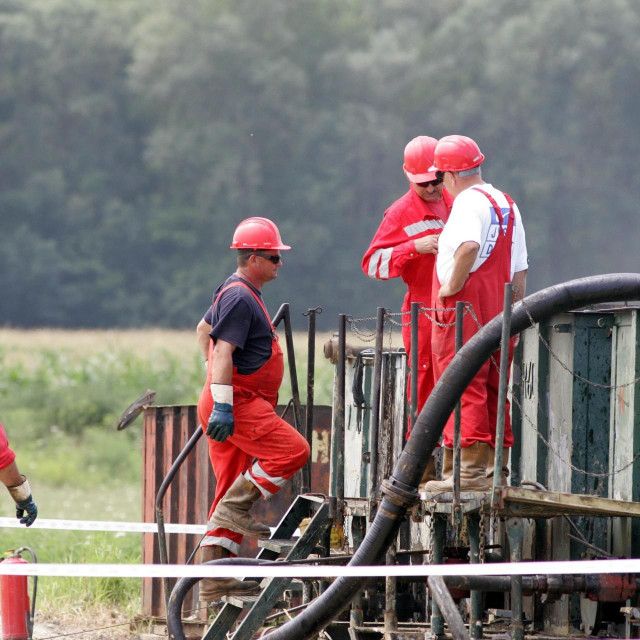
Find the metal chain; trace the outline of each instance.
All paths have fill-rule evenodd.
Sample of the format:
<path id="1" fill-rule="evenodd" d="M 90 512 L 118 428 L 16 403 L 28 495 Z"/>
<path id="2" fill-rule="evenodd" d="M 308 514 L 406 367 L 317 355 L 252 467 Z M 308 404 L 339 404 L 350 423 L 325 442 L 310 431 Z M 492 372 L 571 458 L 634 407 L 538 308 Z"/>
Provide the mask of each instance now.
<path id="1" fill-rule="evenodd" d="M 632 466 L 640 457 L 640 452 L 634 455 L 630 462 L 615 470 L 608 472 L 599 473 L 587 471 L 576 466 L 566 459 L 566 456 L 557 451 L 538 429 L 534 422 L 524 411 L 520 402 L 517 397 L 513 394 L 512 387 L 510 388 L 512 400 L 519 408 L 522 414 L 533 430 L 544 444 L 548 450 L 552 452 L 564 465 L 574 471 L 588 476 L 600 478 L 611 477 L 621 473 Z M 541 409 L 539 399 L 538 401 L 538 407 Z"/>
<path id="2" fill-rule="evenodd" d="M 499 518 L 498 517 L 497 510 L 494 508 L 493 501 L 491 501 L 490 508 L 490 529 L 492 532 L 493 539 L 492 540 L 493 544 L 498 542 L 497 538 L 498 534 L 498 522 Z"/>
<path id="3" fill-rule="evenodd" d="M 366 333 L 358 327 L 358 323 L 359 324 L 370 321 L 376 321 L 378 318 L 364 318 L 356 319 L 351 316 L 347 316 L 346 320 L 349 325 L 351 330 L 358 338 L 364 342 L 371 342 L 375 341 L 376 337 L 376 331 L 374 330 L 366 332 Z"/>
<path id="4" fill-rule="evenodd" d="M 411 321 L 405 323 L 394 320 L 392 316 L 397 316 L 410 315 L 411 311 L 400 312 L 392 313 L 387 311 L 387 315 L 389 319 L 390 323 L 396 326 L 402 327 L 411 326 Z"/>
<path id="5" fill-rule="evenodd" d="M 371 341 L 375 340 L 375 330 L 365 332 L 357 326 L 367 322 L 373 322 L 377 321 L 377 317 L 355 318 L 347 315 L 346 319 L 352 330 L 358 337 L 364 341 Z M 446 308 L 434 307 L 432 308 L 421 305 L 418 312 L 426 316 L 432 323 L 444 328 L 455 326 L 455 322 L 446 324 L 439 322 L 427 312 L 446 311 L 455 311 L 455 307 Z M 390 324 L 401 328 L 411 326 L 411 321 L 405 322 L 395 320 L 394 317 L 410 315 L 411 311 L 397 312 L 392 312 L 387 309 L 385 314 Z M 465 304 L 465 312 L 471 305 Z"/>
<path id="6" fill-rule="evenodd" d="M 521 301 L 522 305 L 533 327 L 535 328 L 538 338 L 542 343 L 550 354 L 562 368 L 575 378 L 591 386 L 610 390 L 632 386 L 640 381 L 640 376 L 629 382 L 617 385 L 607 385 L 591 381 L 573 371 L 559 359 L 559 358 L 552 350 L 550 346 L 541 333 L 538 325 L 533 319 L 523 300 Z"/>
<path id="7" fill-rule="evenodd" d="M 442 328 L 446 328 L 455 326 L 456 322 L 450 323 L 440 323 L 433 317 L 426 312 L 431 311 L 433 312 L 438 311 L 456 311 L 455 307 L 451 308 L 429 308 L 422 306 L 419 308 L 419 312 L 424 314 L 428 319 L 432 323 Z M 465 306 L 465 314 L 466 312 L 466 305 Z"/>
<path id="8" fill-rule="evenodd" d="M 485 547 L 486 527 L 485 522 L 486 518 L 485 513 L 485 509 L 487 502 L 487 495 L 486 493 L 482 495 L 479 512 L 480 516 L 479 529 L 479 563 L 485 563 Z"/>
<path id="9" fill-rule="evenodd" d="M 434 564 L 434 558 L 435 536 L 435 513 L 436 505 L 433 500 L 429 508 L 430 518 L 429 541 L 430 549 L 429 560 L 429 564 Z"/>

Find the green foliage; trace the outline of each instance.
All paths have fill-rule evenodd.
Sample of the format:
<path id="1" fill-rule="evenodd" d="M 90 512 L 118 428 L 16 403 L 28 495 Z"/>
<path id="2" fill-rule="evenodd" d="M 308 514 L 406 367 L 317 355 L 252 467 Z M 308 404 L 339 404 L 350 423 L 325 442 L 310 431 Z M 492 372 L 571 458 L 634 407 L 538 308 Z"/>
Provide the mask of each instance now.
<path id="1" fill-rule="evenodd" d="M 122 410 L 146 388 L 156 389 L 158 404 L 187 404 L 195 402 L 205 377 L 193 332 L 163 332 L 138 350 L 132 347 L 143 333 L 119 332 L 114 336 L 104 332 L 46 332 L 4 332 L 0 346 L 0 419 L 6 428 L 21 471 L 28 476 L 41 518 L 141 522 L 142 492 L 142 448 L 140 419 L 119 433 L 114 427 Z M 0 553 L 26 545 L 34 550 L 40 563 L 141 563 L 141 538 L 136 534 L 27 529 L 2 529 Z M 38 583 L 38 609 L 48 612 L 79 610 L 98 605 L 123 609 L 132 617 L 140 611 L 141 580 L 117 578 L 43 578 Z M 324 336 L 318 335 L 316 352 L 315 403 L 330 404 L 334 368 L 321 355 Z M 307 334 L 295 334 L 294 338 L 297 368 L 302 401 L 306 394 Z M 288 366 L 280 395 L 281 404 L 292 396 Z M 16 508 L 8 498 L 0 501 L 0 515 L 14 517 Z"/>
<path id="2" fill-rule="evenodd" d="M 407 188 L 401 169 L 403 145 L 416 134 L 443 135 L 457 131 L 473 136 L 486 154 L 485 178 L 511 193 L 524 215 L 531 258 L 530 291 L 580 274 L 637 269 L 635 245 L 640 223 L 636 211 L 640 185 L 631 156 L 639 141 L 640 72 L 638 68 L 640 13 L 635 0 L 558 0 L 554 2 L 455 0 L 439 4 L 410 1 L 273 0 L 258 7 L 254 1 L 200 0 L 178 3 L 168 0 L 33 0 L 27 3 L 0 1 L 0 207 L 3 213 L 3 241 L 0 246 L 0 287 L 3 297 L 1 322 L 22 326 L 194 326 L 208 305 L 212 290 L 235 268 L 227 246 L 235 225 L 245 217 L 264 214 L 275 219 L 292 247 L 278 281 L 268 286 L 267 302 L 291 301 L 294 326 L 303 327 L 302 311 L 323 305 L 322 328 L 333 328 L 338 311 L 370 316 L 378 305 L 399 308 L 403 283 L 371 283 L 360 270 L 360 259 L 387 206 Z"/>
<path id="3" fill-rule="evenodd" d="M 38 563 L 98 563 L 139 564 L 141 560 L 141 548 L 139 535 L 101 532 L 55 531 L 11 529 L 2 535 L 3 551 L 26 546 L 34 550 Z M 37 600 L 37 615 L 42 612 L 79 611 L 98 605 L 118 608 L 133 618 L 140 610 L 141 579 L 132 578 L 83 577 L 79 578 L 40 577 L 38 581 Z M 22 557 L 31 562 L 31 556 L 26 552 Z"/>
<path id="4" fill-rule="evenodd" d="M 185 359 L 166 351 L 157 352 L 152 359 L 146 359 L 132 353 L 99 351 L 87 358 L 73 359 L 66 353 L 46 348 L 35 356 L 35 361 L 29 368 L 22 362 L 4 365 L 0 351 L 0 395 L 2 399 L 4 420 L 8 422 L 13 410 L 21 411 L 25 407 L 31 407 L 29 421 L 19 420 L 21 438 L 42 437 L 43 432 L 77 435 L 84 433 L 87 427 L 98 426 L 113 428 L 125 407 L 147 389 L 154 389 L 159 400 L 166 404 L 186 404 L 195 402 L 203 379 L 201 360 L 195 354 Z"/>

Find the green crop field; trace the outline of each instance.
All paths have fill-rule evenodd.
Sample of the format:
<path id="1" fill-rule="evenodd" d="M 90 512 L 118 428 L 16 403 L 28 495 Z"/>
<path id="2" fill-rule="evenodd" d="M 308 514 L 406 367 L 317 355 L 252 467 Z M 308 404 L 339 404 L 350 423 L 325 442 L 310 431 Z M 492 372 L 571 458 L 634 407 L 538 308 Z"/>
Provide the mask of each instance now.
<path id="1" fill-rule="evenodd" d="M 120 331 L 0 330 L 0 420 L 4 424 L 21 470 L 29 477 L 41 518 L 92 520 L 141 521 L 142 491 L 141 418 L 124 431 L 116 431 L 116 424 L 124 408 L 148 389 L 156 390 L 156 404 L 195 404 L 206 375 L 193 331 L 140 330 Z M 39 562 L 88 563 L 139 563 L 141 559 L 141 535 L 133 534 L 4 528 L 0 530 L 0 552 L 26 545 L 34 550 Z M 72 578 L 43 578 L 38 583 L 37 609 L 43 615 L 55 615 L 62 611 L 80 611 L 88 621 L 94 614 L 86 613 L 105 606 L 131 618 L 140 610 L 140 581 L 132 579 Z M 315 403 L 330 404 L 333 379 L 333 366 L 323 357 L 322 346 L 328 335 L 318 335 L 316 346 Z M 294 338 L 300 393 L 306 400 L 307 334 L 296 334 Z M 0 501 L 0 516 L 15 516 L 11 498 L 6 493 Z M 287 368 L 279 400 L 286 402 L 291 395 Z M 286 352 L 283 332 L 279 340 Z"/>

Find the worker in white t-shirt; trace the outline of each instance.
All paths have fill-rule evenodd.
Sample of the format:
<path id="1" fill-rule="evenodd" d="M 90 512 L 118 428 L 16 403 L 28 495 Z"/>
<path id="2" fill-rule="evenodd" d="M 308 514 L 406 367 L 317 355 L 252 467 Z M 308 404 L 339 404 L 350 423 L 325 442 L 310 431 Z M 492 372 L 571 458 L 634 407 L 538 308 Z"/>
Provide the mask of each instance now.
<path id="1" fill-rule="evenodd" d="M 463 323 L 463 339 L 465 343 L 483 326 L 503 311 L 504 284 L 512 281 L 514 302 L 524 296 L 528 263 L 525 236 L 519 209 L 508 195 L 483 181 L 480 166 L 485 159 L 476 142 L 466 136 L 454 135 L 440 139 L 435 151 L 434 164 L 454 200 L 450 216 L 440 237 L 433 288 L 433 297 L 444 310 L 437 311 L 438 325 L 434 325 L 432 333 L 433 367 L 436 380 L 440 377 L 455 354 L 455 326 L 443 326 L 455 323 L 455 302 L 463 301 L 471 305 L 471 311 L 465 312 Z M 493 476 L 499 376 L 497 367 L 488 359 L 466 389 L 461 399 L 461 489 L 468 491 L 486 491 L 490 489 L 489 479 Z M 452 491 L 453 485 L 453 416 L 444 427 L 443 480 L 427 482 L 426 490 L 430 492 Z M 508 404 L 505 413 L 505 433 L 501 476 L 503 484 L 507 483 L 509 450 L 513 443 Z M 493 355 L 499 367 L 500 354 L 498 350 Z"/>

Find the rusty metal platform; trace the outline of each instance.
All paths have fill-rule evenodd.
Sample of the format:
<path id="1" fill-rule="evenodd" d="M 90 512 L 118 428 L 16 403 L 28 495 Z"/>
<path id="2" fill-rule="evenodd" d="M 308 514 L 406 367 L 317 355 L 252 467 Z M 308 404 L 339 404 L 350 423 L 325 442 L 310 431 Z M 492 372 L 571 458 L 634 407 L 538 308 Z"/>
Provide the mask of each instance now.
<path id="1" fill-rule="evenodd" d="M 530 518 L 550 518 L 558 516 L 629 517 L 640 518 L 640 503 L 611 499 L 588 495 L 581 495 L 529 489 L 518 487 L 504 487 L 500 490 L 497 512 L 498 516 L 512 516 Z M 464 514 L 482 510 L 487 514 L 490 509 L 491 493 L 461 493 L 461 509 Z M 435 501 L 435 513 L 451 513 L 453 505 L 453 493 L 429 494 L 422 493 L 421 497 L 426 513 Z"/>

